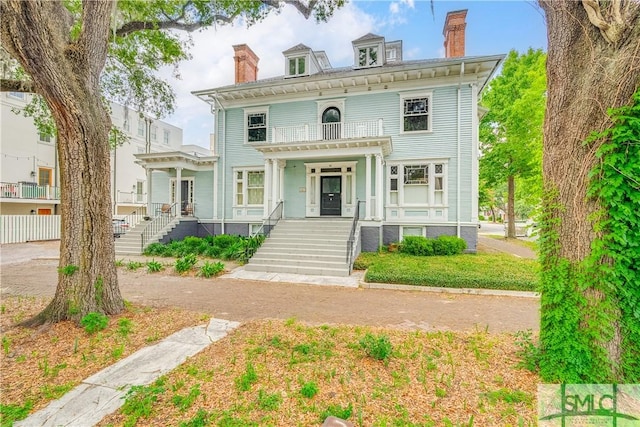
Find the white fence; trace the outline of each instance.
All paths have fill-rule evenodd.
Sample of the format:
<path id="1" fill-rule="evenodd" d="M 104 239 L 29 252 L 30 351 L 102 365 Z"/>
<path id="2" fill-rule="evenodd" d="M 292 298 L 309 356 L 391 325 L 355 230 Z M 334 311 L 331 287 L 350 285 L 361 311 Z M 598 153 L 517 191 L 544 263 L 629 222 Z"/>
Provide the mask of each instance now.
<path id="1" fill-rule="evenodd" d="M 13 243 L 22 243 L 30 241 L 53 240 L 60 239 L 61 221 L 60 215 L 0 215 L 0 244 Z"/>

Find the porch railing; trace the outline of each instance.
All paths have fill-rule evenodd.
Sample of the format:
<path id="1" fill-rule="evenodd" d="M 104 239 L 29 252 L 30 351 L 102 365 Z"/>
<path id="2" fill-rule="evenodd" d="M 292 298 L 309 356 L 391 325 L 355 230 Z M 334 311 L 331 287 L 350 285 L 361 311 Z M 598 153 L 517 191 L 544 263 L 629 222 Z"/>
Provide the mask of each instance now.
<path id="1" fill-rule="evenodd" d="M 276 226 L 279 221 L 282 217 L 283 211 L 283 201 L 280 201 L 272 211 L 268 217 L 263 221 L 261 225 L 256 232 L 252 233 L 253 236 L 258 235 L 263 235 L 266 237 L 268 237 L 272 228 Z"/>
<path id="2" fill-rule="evenodd" d="M 144 252 L 145 247 L 149 241 L 167 226 L 177 215 L 177 211 L 178 207 L 176 203 L 170 204 L 160 204 L 156 203 L 152 205 L 159 205 L 159 210 L 155 211 L 156 215 L 147 225 L 141 234 L 141 251 Z"/>
<path id="3" fill-rule="evenodd" d="M 24 182 L 19 182 L 15 183 L 5 182 L 0 182 L 0 198 L 27 199 L 60 200 L 60 187 L 39 185 L 33 182 Z"/>
<path id="4" fill-rule="evenodd" d="M 382 136 L 384 131 L 383 126 L 383 118 L 379 119 L 332 123 L 310 124 L 302 124 L 294 126 L 272 128 L 271 137 L 271 142 L 276 144 L 297 142 L 327 140 L 364 138 Z"/>
<path id="5" fill-rule="evenodd" d="M 357 232 L 360 214 L 360 206 L 363 202 L 357 199 L 349 238 L 347 242 L 347 250 L 346 259 L 350 275 L 352 270 L 352 269 L 356 254 L 355 255 L 355 250 L 357 246 L 358 237 Z"/>
<path id="6" fill-rule="evenodd" d="M 147 193 L 138 193 L 134 191 L 130 192 L 126 192 L 118 190 L 117 193 L 117 202 L 127 204 L 146 204 L 147 200 Z"/>

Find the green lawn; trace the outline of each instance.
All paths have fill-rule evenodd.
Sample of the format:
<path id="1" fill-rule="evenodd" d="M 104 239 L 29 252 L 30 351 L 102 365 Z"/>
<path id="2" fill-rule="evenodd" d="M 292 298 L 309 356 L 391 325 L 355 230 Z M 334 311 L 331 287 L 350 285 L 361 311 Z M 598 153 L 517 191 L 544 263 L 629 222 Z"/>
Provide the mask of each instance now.
<path id="1" fill-rule="evenodd" d="M 491 254 L 485 253 L 427 257 L 411 256 L 395 252 L 393 253 L 362 253 L 356 261 L 354 268 L 359 269 L 368 269 L 365 278 L 365 282 L 404 284 L 413 285 L 458 288 L 478 288 L 529 291 L 535 291 L 538 280 L 538 261 L 518 258 L 508 254 Z"/>

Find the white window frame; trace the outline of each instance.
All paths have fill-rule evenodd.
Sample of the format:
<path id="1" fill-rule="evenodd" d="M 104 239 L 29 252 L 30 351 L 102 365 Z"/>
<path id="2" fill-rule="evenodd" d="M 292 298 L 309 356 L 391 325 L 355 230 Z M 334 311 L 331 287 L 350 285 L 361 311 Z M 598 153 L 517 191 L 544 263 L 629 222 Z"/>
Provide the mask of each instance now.
<path id="1" fill-rule="evenodd" d="M 264 206 L 264 201 L 258 204 L 249 204 L 248 187 L 248 174 L 254 172 L 260 172 L 264 174 L 264 167 L 242 167 L 233 169 L 233 208 L 255 208 Z M 238 184 L 242 183 L 242 203 L 238 203 Z M 263 181 L 263 197 L 267 183 Z M 238 180 L 238 174 L 242 173 L 242 178 Z"/>
<path id="2" fill-rule="evenodd" d="M 292 56 L 286 57 L 285 65 L 286 67 L 285 74 L 287 77 L 291 77 L 304 76 L 309 75 L 309 69 L 310 63 L 308 55 L 296 55 Z M 295 73 L 291 73 L 291 61 L 295 61 L 294 69 L 295 67 Z M 300 60 L 302 60 L 304 64 L 304 70 L 300 73 Z"/>
<path id="3" fill-rule="evenodd" d="M 50 135 L 47 135 L 41 132 L 38 132 L 38 140 L 40 143 L 47 144 L 53 144 L 55 141 L 55 137 Z"/>
<path id="4" fill-rule="evenodd" d="M 391 220 L 413 220 L 446 221 L 448 210 L 448 167 L 449 159 L 439 158 L 435 159 L 422 159 L 395 161 L 388 161 L 386 167 L 386 183 L 385 206 L 387 218 Z M 421 166 L 429 168 L 425 183 L 405 183 L 405 167 Z M 406 187 L 425 186 L 427 191 L 427 203 L 408 203 L 405 199 Z M 397 180 L 397 190 L 391 190 L 391 183 L 393 179 Z M 436 181 L 441 182 L 441 188 L 436 188 Z M 442 203 L 436 203 L 438 194 Z M 397 168 L 396 173 L 392 173 L 392 168 Z"/>
<path id="5" fill-rule="evenodd" d="M 404 233 L 405 229 L 414 228 L 420 228 L 422 233 L 418 236 L 425 237 L 426 237 L 426 227 L 424 226 L 406 225 L 408 226 L 400 226 L 399 234 L 400 240 L 400 241 L 404 240 L 405 236 Z M 410 235 L 413 236 L 415 235 Z"/>
<path id="6" fill-rule="evenodd" d="M 267 143 L 269 139 L 269 107 L 258 107 L 256 108 L 248 108 L 244 109 L 244 138 L 245 144 L 256 144 Z M 258 114 L 264 114 L 265 120 L 265 125 L 264 123 L 265 131 L 265 141 L 249 141 L 249 123 L 248 125 L 249 116 Z"/>
<path id="7" fill-rule="evenodd" d="M 404 93 L 400 98 L 400 134 L 410 134 L 412 135 L 422 133 L 433 133 L 433 96 L 432 92 L 415 92 L 411 93 Z M 404 119 L 405 121 L 405 101 L 416 99 L 426 98 L 427 100 L 427 130 L 405 130 Z"/>
<path id="8" fill-rule="evenodd" d="M 157 133 L 158 127 L 154 125 L 152 126 L 151 127 L 151 140 L 153 141 L 157 141 Z"/>
<path id="9" fill-rule="evenodd" d="M 354 46 L 355 62 L 354 60 L 355 68 L 359 69 L 366 68 L 377 67 L 382 65 L 383 61 L 383 57 L 385 53 L 382 43 L 377 43 L 373 44 L 370 44 Z M 363 49 L 365 52 L 365 60 L 366 60 L 364 65 L 360 64 L 360 53 Z M 372 49 L 376 49 L 376 58 L 375 63 L 370 63 Z"/>
<path id="10" fill-rule="evenodd" d="M 170 139 L 170 132 L 168 129 L 164 129 L 163 132 L 163 142 L 165 145 L 169 145 Z"/>
<path id="11" fill-rule="evenodd" d="M 137 132 L 137 136 L 144 137 L 145 135 L 145 124 L 144 120 L 138 120 Z"/>

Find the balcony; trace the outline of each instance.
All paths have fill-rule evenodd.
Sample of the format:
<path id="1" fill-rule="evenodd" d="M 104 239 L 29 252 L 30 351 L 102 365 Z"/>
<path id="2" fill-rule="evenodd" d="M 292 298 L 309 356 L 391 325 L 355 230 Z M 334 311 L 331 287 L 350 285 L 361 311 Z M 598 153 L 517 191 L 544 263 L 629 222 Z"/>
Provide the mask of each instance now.
<path id="1" fill-rule="evenodd" d="M 383 119 L 379 119 L 336 123 L 306 124 L 284 127 L 276 127 L 272 128 L 270 144 L 283 144 L 301 142 L 344 140 L 378 137 L 383 136 Z"/>
<path id="2" fill-rule="evenodd" d="M 28 199 L 49 200 L 60 200 L 60 188 L 52 186 L 42 186 L 32 182 L 20 182 L 16 183 L 0 182 L 0 198 L 5 199 L 15 199 L 24 200 Z"/>
<path id="3" fill-rule="evenodd" d="M 131 192 L 126 192 L 118 190 L 116 199 L 118 204 L 143 205 L 147 205 L 147 194 L 145 193 L 141 194 L 133 191 Z"/>

